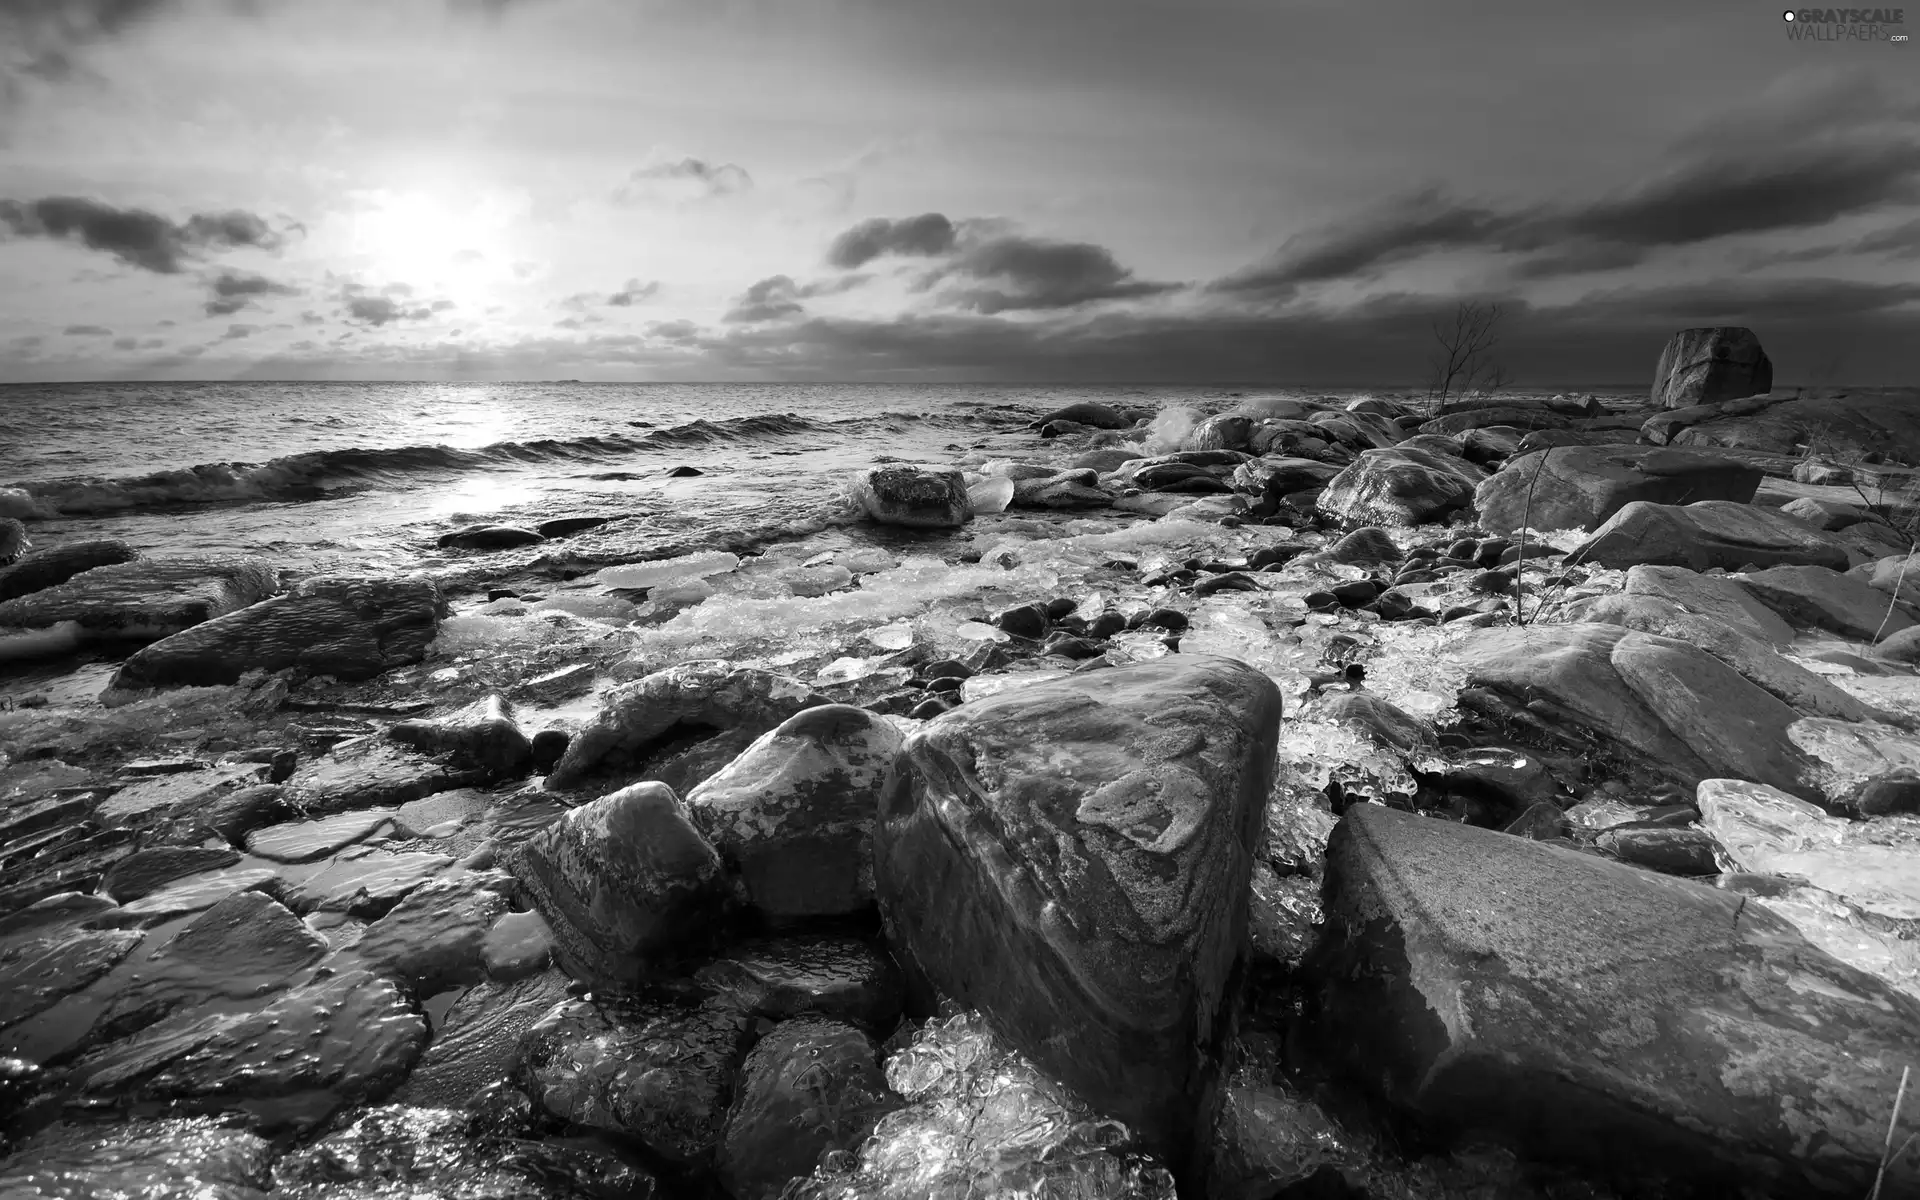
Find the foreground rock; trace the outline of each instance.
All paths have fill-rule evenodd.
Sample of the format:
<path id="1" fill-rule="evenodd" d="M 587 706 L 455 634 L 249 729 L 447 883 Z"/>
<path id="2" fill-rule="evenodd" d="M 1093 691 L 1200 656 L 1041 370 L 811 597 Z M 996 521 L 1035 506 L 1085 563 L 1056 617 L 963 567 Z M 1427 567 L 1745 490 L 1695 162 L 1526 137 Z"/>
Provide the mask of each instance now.
<path id="1" fill-rule="evenodd" d="M 1817 950 L 1781 918 L 1730 893 L 1514 837 L 1363 804 L 1348 811 L 1328 848 L 1327 938 L 1317 964 L 1322 1030 L 1352 1069 L 1429 1134 L 1459 1143 L 1485 1137 L 1517 1143 L 1533 1154 L 1578 1160 L 1631 1186 L 1649 1177 L 1682 1177 L 1718 1194 L 1863 1196 L 1873 1180 L 1902 1067 L 1920 1056 L 1920 1003 Z M 1888 1196 L 1920 1190 L 1920 1171 L 1907 1157 L 1890 1167 Z"/>
<path id="2" fill-rule="evenodd" d="M 1670 409 L 1717 403 L 1771 392 L 1773 367 L 1751 330 L 1741 327 L 1709 327 L 1680 330 L 1666 344 L 1656 366 L 1652 399 L 1657 408 Z"/>
<path id="3" fill-rule="evenodd" d="M 325 576 L 302 581 L 288 593 L 215 618 L 143 648 L 120 666 L 112 685 L 119 688 L 231 684 L 249 670 L 277 671 L 291 667 L 344 680 L 364 680 L 401 665 L 420 661 L 436 635 L 445 604 L 435 583 L 424 577 Z"/>
<path id="4" fill-rule="evenodd" d="M 734 1200 L 774 1200 L 792 1178 L 809 1175 L 823 1153 L 855 1149 L 882 1116 L 904 1104 L 888 1087 L 876 1060 L 876 1047 L 865 1033 L 844 1023 L 817 1018 L 786 1021 L 759 1042 L 747 1058 L 727 1120 L 718 1158 L 720 1179 Z"/>
<path id="5" fill-rule="evenodd" d="M 451 755 L 456 762 L 478 768 L 499 779 L 516 779 L 526 774 L 532 762 L 532 742 L 518 723 L 514 707 L 502 697 L 492 693 L 455 712 L 439 717 L 399 722 L 388 731 L 394 740 L 426 753 Z"/>
<path id="6" fill-rule="evenodd" d="M 1568 556 L 1567 563 L 1590 562 L 1616 569 L 1642 564 L 1682 566 L 1701 572 L 1716 567 L 1730 570 L 1781 565 L 1815 565 L 1844 571 L 1850 562 L 1846 548 L 1832 537 L 1776 510 L 1725 501 L 1706 501 L 1679 506 L 1634 501 L 1619 510 Z"/>
<path id="7" fill-rule="evenodd" d="M 63 583 L 0 603 L 0 627 L 43 628 L 67 621 L 76 622 L 91 638 L 149 643 L 262 600 L 277 590 L 277 573 L 266 561 L 253 558 L 226 556 L 136 560 L 85 570 Z"/>
<path id="8" fill-rule="evenodd" d="M 1703 453 L 1624 446 L 1566 446 L 1519 456 L 1477 486 L 1474 500 L 1482 526 L 1490 532 L 1509 535 L 1525 524 L 1540 531 L 1576 528 L 1590 532 L 1631 501 L 1674 504 L 1705 500 L 1752 501 L 1763 472 L 1738 461 Z"/>
<path id="9" fill-rule="evenodd" d="M 30 1200 L 41 1198 L 204 1197 L 208 1200 L 253 1200 L 264 1195 L 274 1186 L 270 1170 L 274 1152 L 270 1142 L 244 1130 L 223 1127 L 215 1120 L 203 1119 L 124 1119 L 105 1124 L 56 1124 L 33 1135 L 0 1165 L 0 1195 Z"/>
<path id="10" fill-rule="evenodd" d="M 968 520 L 970 511 L 965 480 L 959 471 L 903 466 L 871 468 L 854 481 L 853 496 L 870 518 L 878 522 L 912 528 L 957 528 Z"/>
<path id="11" fill-rule="evenodd" d="M 694 789 L 686 799 L 693 820 L 741 878 L 751 903 L 774 920 L 857 912 L 872 902 L 872 830 L 880 796 L 903 737 L 892 724 L 864 709 L 843 705 L 824 705 L 804 710 L 757 740 L 734 761 Z"/>
<path id="12" fill-rule="evenodd" d="M 9 600 L 63 583 L 82 572 L 98 567 L 129 562 L 139 556 L 132 546 L 120 539 L 90 539 L 27 552 L 0 569 L 0 601 Z"/>
<path id="13" fill-rule="evenodd" d="M 875 834 L 876 884 L 891 944 L 923 978 L 964 1006 L 982 1009 L 1013 1044 L 1094 1104 L 1131 1125 L 1179 1171 L 1195 1178 L 1198 1145 L 1213 1121 L 1227 982 L 1245 940 L 1248 880 L 1269 789 L 1280 714 L 1280 693 L 1265 676 L 1232 659 L 1181 655 L 1029 686 L 967 704 L 931 722 L 907 740 Z"/>
<path id="14" fill-rule="evenodd" d="M 722 660 L 681 664 L 609 690 L 603 697 L 595 722 L 573 739 L 546 784 L 558 790 L 579 786 L 594 772 L 637 768 L 677 789 L 689 790 L 725 765 L 756 739 L 800 711 L 829 701 L 792 677 L 759 670 L 735 668 Z"/>
<path id="15" fill-rule="evenodd" d="M 720 857 L 688 819 L 684 806 L 664 784 L 640 783 L 570 811 L 537 836 L 508 852 L 505 865 L 523 884 L 550 925 L 558 960 L 575 977 L 635 984 L 700 936 L 720 907 L 726 893 Z"/>
<path id="16" fill-rule="evenodd" d="M 1475 488 L 1487 473 L 1467 461 L 1425 451 L 1398 447 L 1365 451 L 1328 483 L 1315 502 L 1319 513 L 1349 528 L 1368 525 L 1407 526 L 1443 521 L 1452 513 L 1472 506 Z"/>

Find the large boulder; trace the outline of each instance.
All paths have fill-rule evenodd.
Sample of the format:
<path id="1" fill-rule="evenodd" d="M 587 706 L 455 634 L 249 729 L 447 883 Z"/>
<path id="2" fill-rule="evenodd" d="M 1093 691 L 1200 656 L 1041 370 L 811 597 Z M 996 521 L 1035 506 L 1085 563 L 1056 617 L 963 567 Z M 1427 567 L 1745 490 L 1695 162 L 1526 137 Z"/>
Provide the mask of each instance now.
<path id="1" fill-rule="evenodd" d="M 1423 451 L 1396 448 L 1365 451 L 1328 483 L 1315 502 L 1319 513 L 1348 527 L 1371 525 L 1410 526 L 1441 520 L 1473 503 L 1474 489 L 1487 476 L 1483 470 L 1465 461 Z"/>
<path id="2" fill-rule="evenodd" d="M 1446 412 L 1418 426 L 1417 433 L 1458 436 L 1472 429 L 1493 426 L 1509 426 L 1525 430 L 1567 427 L 1573 419 L 1542 407 L 1514 404 L 1499 404 Z"/>
<path id="3" fill-rule="evenodd" d="M 1858 577 L 1817 566 L 1777 566 L 1742 576 L 1739 583 L 1762 603 L 1797 627 L 1826 629 L 1849 639 L 1868 640 L 1900 631 L 1916 624 L 1895 598 Z"/>
<path id="4" fill-rule="evenodd" d="M 640 783 L 572 810 L 534 837 L 504 854 L 505 867 L 518 878 L 549 923 L 560 964 L 573 976 L 615 983 L 635 984 L 698 942 L 725 902 L 727 888 L 721 859 L 689 819 L 681 801 L 664 784 Z"/>
<path id="5" fill-rule="evenodd" d="M 565 789 L 584 784 L 590 776 L 609 771 L 637 772 L 687 792 L 745 749 L 751 742 L 801 710 L 830 702 L 796 679 L 766 671 L 735 667 L 724 660 L 702 660 L 680 664 L 610 689 L 603 695 L 595 721 L 573 738 L 546 782 L 550 788 Z"/>
<path id="6" fill-rule="evenodd" d="M 72 620 L 92 638 L 131 642 L 152 642 L 252 604 L 274 593 L 278 589 L 277 571 L 263 559 L 235 556 L 208 556 L 136 560 L 92 568 L 56 585 L 0 602 L 0 627 L 43 628 Z"/>
<path id="7" fill-rule="evenodd" d="M 1682 330 L 1674 334 L 1663 349 L 1656 367 L 1652 403 L 1663 409 L 1676 409 L 1769 393 L 1772 387 L 1772 365 L 1752 331 L 1742 327 L 1708 327 Z"/>
<path id="8" fill-rule="evenodd" d="M 1255 422 L 1251 416 L 1230 413 L 1207 417 L 1196 425 L 1183 441 L 1182 448 L 1189 450 L 1243 450 L 1247 447 L 1250 434 Z"/>
<path id="9" fill-rule="evenodd" d="M 1815 565 L 1844 570 L 1850 563 L 1846 548 L 1827 534 L 1775 510 L 1730 501 L 1712 500 L 1683 505 L 1668 505 L 1642 501 L 1631 501 L 1599 526 L 1587 540 L 1568 554 L 1567 563 L 1589 562 L 1614 569 L 1643 564 L 1681 566 L 1700 572 L 1716 567 L 1735 571 L 1746 566 Z"/>
<path id="10" fill-rule="evenodd" d="M 1329 845 L 1325 900 L 1327 932 L 1316 967 L 1323 1038 L 1370 1087 L 1429 1134 L 1461 1143 L 1489 1137 L 1518 1143 L 1533 1155 L 1578 1160 L 1628 1188 L 1660 1178 L 1680 1178 L 1713 1194 L 1861 1196 L 1873 1180 L 1902 1067 L 1920 1059 L 1920 1002 L 1814 948 L 1786 921 L 1743 896 L 1520 838 L 1362 803 L 1348 810 Z M 1904 1155 L 1890 1168 L 1885 1195 L 1920 1195 L 1920 1170 Z"/>
<path id="11" fill-rule="evenodd" d="M 901 465 L 872 468 L 860 474 L 853 484 L 853 495 L 868 516 L 877 522 L 912 528 L 958 528 L 969 519 L 971 512 L 964 476 L 958 471 Z"/>
<path id="12" fill-rule="evenodd" d="M 875 841 L 876 885 L 890 942 L 910 970 L 964 1007 L 982 1010 L 1013 1045 L 1092 1104 L 1134 1128 L 1183 1176 L 1193 1181 L 1217 1097 L 1217 1062 L 1227 1030 L 1228 984 L 1246 938 L 1249 877 L 1272 781 L 1281 699 L 1267 676 L 1233 659 L 1184 654 L 1017 688 L 951 710 L 908 738 L 882 808 Z"/>
<path id="13" fill-rule="evenodd" d="M 1590 532 L 1631 501 L 1677 504 L 1704 500 L 1751 501 L 1764 474 L 1757 468 L 1720 456 L 1672 450 L 1621 446 L 1566 446 L 1519 455 L 1477 486 L 1474 497 L 1481 525 L 1491 533 L 1508 534 L 1526 524 L 1537 530 L 1579 529 Z"/>
<path id="14" fill-rule="evenodd" d="M 1686 418 L 1662 429 L 1654 425 L 1663 419 L 1655 416 L 1643 431 L 1650 439 L 1703 447 L 1723 446 L 1797 457 L 1809 449 L 1857 465 L 1875 453 L 1902 462 L 1920 461 L 1920 393 L 1911 388 L 1866 388 L 1827 393 L 1810 392 L 1794 398 L 1756 397 L 1663 414 L 1670 418 Z M 1854 473 L 1865 474 L 1870 468 L 1854 466 Z"/>
<path id="15" fill-rule="evenodd" d="M 131 545 L 119 539 L 89 539 L 26 552 L 8 565 L 0 568 L 0 601 L 8 600 L 58 585 L 83 572 L 98 567 L 134 561 L 138 555 Z"/>
<path id="16" fill-rule="evenodd" d="M 123 663 L 112 684 L 118 688 L 230 684 L 251 669 L 275 672 L 290 667 L 351 681 L 370 678 L 398 666 L 422 660 L 447 608 L 435 582 L 423 576 L 393 578 L 339 575 L 305 579 L 287 593 L 214 618 L 143 648 Z"/>
<path id="17" fill-rule="evenodd" d="M 1778 645 L 1790 644 L 1795 636 L 1792 626 L 1732 577 L 1703 575 L 1683 567 L 1642 565 L 1628 569 L 1624 592 L 1631 596 L 1653 596 L 1668 600 L 1689 612 L 1721 622 L 1739 632 Z"/>
<path id="18" fill-rule="evenodd" d="M 751 904 L 776 920 L 857 912 L 872 903 L 872 830 L 881 794 L 904 738 L 891 723 L 867 710 L 845 705 L 825 705 L 804 710 L 758 739 L 734 761 L 690 792 L 687 800 L 692 819 L 741 877 Z"/>
<path id="19" fill-rule="evenodd" d="M 1597 622 L 1485 630 L 1462 642 L 1456 651 L 1472 686 L 1493 691 L 1538 724 L 1589 740 L 1598 754 L 1615 759 L 1620 769 L 1694 786 L 1702 779 L 1719 776 L 1748 778 L 1811 796 L 1816 764 L 1795 746 L 1786 732 L 1801 714 L 1720 660 L 1688 643 Z"/>

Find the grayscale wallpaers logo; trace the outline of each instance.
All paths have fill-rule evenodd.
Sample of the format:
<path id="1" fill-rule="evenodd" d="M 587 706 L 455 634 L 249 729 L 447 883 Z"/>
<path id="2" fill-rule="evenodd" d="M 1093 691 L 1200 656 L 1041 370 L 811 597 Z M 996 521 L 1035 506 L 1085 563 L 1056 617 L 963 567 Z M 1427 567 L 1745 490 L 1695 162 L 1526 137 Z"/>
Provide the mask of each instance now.
<path id="1" fill-rule="evenodd" d="M 1904 28 L 1905 8 L 1811 8 L 1784 11 L 1783 16 L 1790 40 L 1813 42 L 1872 41 L 1904 43 L 1909 40 Z"/>

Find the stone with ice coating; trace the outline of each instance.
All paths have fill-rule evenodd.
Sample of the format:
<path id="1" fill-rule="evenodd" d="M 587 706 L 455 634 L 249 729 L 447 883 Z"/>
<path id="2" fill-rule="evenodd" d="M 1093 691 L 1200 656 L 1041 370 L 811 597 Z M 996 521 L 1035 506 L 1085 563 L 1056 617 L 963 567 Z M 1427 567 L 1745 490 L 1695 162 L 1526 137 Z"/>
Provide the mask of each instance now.
<path id="1" fill-rule="evenodd" d="M 1696 801 L 1703 827 L 1717 839 L 1726 858 L 1737 868 L 1748 872 L 1798 877 L 1865 910 L 1898 920 L 1920 920 L 1920 823 L 1898 817 L 1859 823 L 1831 817 L 1818 807 L 1771 787 L 1737 779 L 1709 779 L 1700 783 Z M 1891 835 L 1883 842 L 1874 836 L 1883 831 Z"/>
<path id="2" fill-rule="evenodd" d="M 868 516 L 875 521 L 912 528 L 958 528 L 971 517 L 969 495 L 964 478 L 959 471 L 909 466 L 884 466 L 863 471 L 853 483 L 853 496 Z"/>
<path id="3" fill-rule="evenodd" d="M 740 875 L 751 904 L 775 919 L 851 913 L 866 907 L 872 899 L 872 830 L 881 792 L 903 738 L 891 723 L 862 708 L 827 704 L 802 711 L 758 739 L 738 757 L 689 793 L 686 804 L 696 825 Z"/>
<path id="4" fill-rule="evenodd" d="M 1777 1195 L 1861 1196 L 1872 1181 L 1901 1068 L 1920 1056 L 1920 1003 L 1814 948 L 1783 919 L 1731 893 L 1516 837 L 1362 803 L 1348 810 L 1328 849 L 1327 938 L 1317 955 L 1319 1032 L 1355 1073 L 1432 1134 L 1459 1143 L 1492 1138 L 1517 1141 L 1535 1156 L 1576 1159 L 1625 1179 L 1681 1176 L 1719 1195 L 1745 1188 Z M 1920 1189 L 1920 1170 L 1909 1157 L 1891 1168 L 1887 1182 L 1896 1196 Z"/>
<path id="5" fill-rule="evenodd" d="M 1281 701 L 1272 681 L 1241 662 L 1183 654 L 1016 689 L 954 710 L 908 737 L 882 808 L 875 841 L 876 885 L 891 944 L 910 966 L 962 1005 L 981 1008 L 1010 1041 L 1085 1097 L 1131 1124 L 1181 1172 L 1198 1170 L 1198 1144 L 1211 1124 L 1227 981 L 1245 941 L 1248 880 L 1272 780 Z"/>
<path id="6" fill-rule="evenodd" d="M 710 551 L 643 563 L 605 567 L 596 574 L 595 581 L 604 586 L 626 588 L 648 588 L 667 581 L 702 577 L 730 572 L 740 565 L 739 556 L 723 551 Z"/>
<path id="7" fill-rule="evenodd" d="M 1326 485 L 1314 504 L 1320 514 L 1347 527 L 1373 526 L 1409 526 L 1444 520 L 1450 513 L 1472 506 L 1475 488 L 1487 473 L 1463 459 L 1399 447 L 1364 451 Z"/>

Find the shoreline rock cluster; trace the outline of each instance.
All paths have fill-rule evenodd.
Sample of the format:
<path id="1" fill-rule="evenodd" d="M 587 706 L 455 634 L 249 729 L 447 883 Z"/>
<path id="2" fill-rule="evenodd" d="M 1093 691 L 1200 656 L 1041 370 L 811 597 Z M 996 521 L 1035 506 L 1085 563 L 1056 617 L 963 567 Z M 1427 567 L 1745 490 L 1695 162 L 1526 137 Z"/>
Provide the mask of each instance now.
<path id="1" fill-rule="evenodd" d="M 1920 1155 L 1883 1156 L 1903 1068 L 1920 1067 L 1920 596 L 1908 507 L 1806 480 L 1728 427 L 1793 419 L 1762 392 L 1772 367 L 1744 330 L 1676 337 L 1646 414 L 1608 412 L 1587 397 L 1477 399 L 1434 413 L 1397 399 L 1272 403 L 1209 415 L 1072 405 L 942 465 L 881 463 L 852 482 L 846 524 L 752 556 L 713 551 L 470 590 L 441 575 L 280 577 L 258 559 L 147 557 L 107 539 L 31 549 L 0 571 L 0 650 L 45 691 L 0 717 L 0 1194 L 87 1195 L 137 1187 L 169 1194 L 840 1197 L 1018 1193 L 1129 1197 L 1866 1195 L 1920 1196 Z M 482 555 L 526 541 L 473 529 L 444 549 Z"/>

